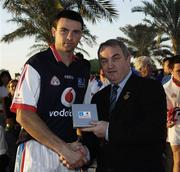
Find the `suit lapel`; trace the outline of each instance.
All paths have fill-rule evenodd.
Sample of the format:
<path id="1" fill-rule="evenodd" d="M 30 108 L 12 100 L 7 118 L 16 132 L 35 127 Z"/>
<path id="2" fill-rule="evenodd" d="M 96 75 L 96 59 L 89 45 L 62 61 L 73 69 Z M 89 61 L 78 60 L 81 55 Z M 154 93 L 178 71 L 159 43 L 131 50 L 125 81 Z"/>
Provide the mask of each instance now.
<path id="1" fill-rule="evenodd" d="M 116 110 L 119 106 L 120 108 L 123 103 L 125 101 L 130 98 L 131 94 L 131 90 L 132 90 L 134 84 L 134 80 L 136 76 L 133 75 L 135 74 L 132 74 L 126 83 L 120 95 L 119 96 L 115 106 L 112 112 L 115 111 L 116 111 Z"/>

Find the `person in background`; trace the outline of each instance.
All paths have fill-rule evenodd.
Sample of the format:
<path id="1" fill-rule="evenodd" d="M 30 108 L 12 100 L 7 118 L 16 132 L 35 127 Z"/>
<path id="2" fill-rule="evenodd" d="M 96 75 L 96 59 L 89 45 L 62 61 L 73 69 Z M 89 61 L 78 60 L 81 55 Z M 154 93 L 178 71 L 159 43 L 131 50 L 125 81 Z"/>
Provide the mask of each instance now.
<path id="1" fill-rule="evenodd" d="M 139 72 L 132 66 L 131 69 L 134 74 L 138 76 L 140 76 Z"/>
<path id="2" fill-rule="evenodd" d="M 10 74 L 7 70 L 3 70 L 0 74 L 0 126 L 1 124 L 4 128 L 5 126 L 5 118 L 3 110 L 3 106 L 2 102 L 4 96 L 5 98 L 8 94 L 8 91 L 6 87 L 8 83 L 11 79 L 11 75 Z"/>
<path id="3" fill-rule="evenodd" d="M 172 172 L 173 168 L 173 155 L 172 151 L 171 146 L 168 140 L 167 141 L 165 155 L 165 156 L 166 172 Z M 162 63 L 163 69 L 163 76 L 161 80 L 162 85 L 163 85 L 168 82 L 171 78 L 171 68 L 170 70 L 169 65 L 171 58 L 169 57 L 165 57 L 167 58 L 164 58 Z"/>
<path id="4" fill-rule="evenodd" d="M 173 167 L 173 172 L 180 172 L 180 55 L 177 55 L 172 57 L 169 64 L 169 69 L 170 67 L 172 76 L 170 80 L 163 85 L 166 93 L 167 103 L 167 113 L 168 119 L 167 117 L 168 136 L 168 140 L 170 143 L 172 149 L 173 155 L 173 162 L 174 160 Z"/>
<path id="5" fill-rule="evenodd" d="M 10 80 L 7 86 L 8 92 L 9 92 L 8 96 L 3 98 L 3 103 L 5 118 L 6 125 L 5 129 L 6 133 L 6 138 L 8 146 L 8 152 L 10 160 L 9 167 L 10 172 L 12 172 L 14 171 L 15 157 L 16 157 L 17 143 L 18 138 L 21 127 L 20 126 L 16 121 L 16 114 L 10 111 L 10 108 L 15 91 L 18 81 L 19 80 L 13 79 L 11 80 Z"/>
<path id="6" fill-rule="evenodd" d="M 163 77 L 164 77 L 163 70 L 164 69 L 157 69 L 156 71 L 156 75 L 155 75 L 157 80 L 161 82 Z"/>
<path id="7" fill-rule="evenodd" d="M 11 79 L 7 85 L 8 92 L 8 96 L 4 97 L 3 100 L 3 104 L 5 116 L 6 122 L 6 127 L 5 129 L 13 128 L 15 126 L 16 122 L 16 117 L 15 113 L 11 112 L 10 109 L 10 108 L 12 101 L 15 91 L 18 81 L 19 80 L 13 79 L 12 80 Z"/>
<path id="8" fill-rule="evenodd" d="M 97 106 L 99 121 L 91 121 L 92 127 L 80 129 L 84 132 L 93 132 L 101 141 L 99 146 L 97 160 L 97 172 L 120 172 L 118 171 L 127 172 L 164 172 L 163 156 L 166 140 L 166 99 L 164 89 L 159 81 L 148 78 L 140 77 L 133 73 L 130 67 L 130 60 L 131 56 L 125 44 L 117 39 L 111 39 L 99 45 L 98 56 L 100 64 L 106 78 L 110 81 L 110 85 L 99 91 L 93 96 L 91 103 L 96 104 Z"/>
<path id="9" fill-rule="evenodd" d="M 144 56 L 139 56 L 141 57 L 137 57 L 134 63 L 134 65 L 135 69 L 139 72 L 140 76 L 147 78 L 152 78 L 152 79 L 156 78 L 152 75 L 153 70 L 152 59 L 151 61 L 150 57 Z"/>
<path id="10" fill-rule="evenodd" d="M 108 85 L 109 85 L 109 80 L 108 82 L 107 77 L 106 79 L 102 70 L 100 70 L 100 74 L 95 76 L 95 78 L 91 80 L 89 80 L 89 82 L 85 96 L 84 101 L 85 104 L 90 104 L 91 102 L 91 100 L 94 94 L 98 92 L 98 91 L 102 89 Z"/>
<path id="11" fill-rule="evenodd" d="M 0 171 L 2 172 L 6 172 L 7 169 L 9 164 L 8 149 L 5 137 L 5 133 L 4 126 L 3 128 L 0 124 Z"/>
<path id="12" fill-rule="evenodd" d="M 84 66 L 86 66 L 86 68 L 90 71 L 91 66 L 90 62 L 86 59 L 85 59 L 83 54 L 79 52 L 75 54 L 75 55 L 79 61 L 80 60 L 83 64 L 84 62 Z"/>
<path id="13" fill-rule="evenodd" d="M 171 79 L 171 68 L 170 70 L 169 65 L 171 58 L 164 58 L 163 61 L 162 65 L 163 67 L 163 75 L 164 75 L 161 81 L 161 82 L 163 85 Z"/>
<path id="14" fill-rule="evenodd" d="M 84 60 L 84 55 L 82 53 L 78 52 L 75 54 L 76 56 L 79 60 Z"/>
<path id="15" fill-rule="evenodd" d="M 92 134 L 83 134 L 83 144 L 77 142 L 78 138 L 76 133 L 76 129 L 73 128 L 71 106 L 74 103 L 79 104 L 83 103 L 84 95 L 86 91 L 90 73 L 90 69 L 85 64 L 74 55 L 74 50 L 77 46 L 82 36 L 84 24 L 83 20 L 79 13 L 69 10 L 63 10 L 58 14 L 57 14 L 52 22 L 52 34 L 54 38 L 54 43 L 45 51 L 36 54 L 27 61 L 21 74 L 11 106 L 11 110 L 16 113 L 16 120 L 29 134 L 29 138 L 26 138 L 19 146 L 17 151 L 15 168 L 15 172 L 19 172 L 20 168 L 22 172 L 41 172 L 66 172 L 71 168 L 71 172 L 75 171 L 78 172 L 82 166 L 88 163 L 88 161 L 94 157 L 94 138 Z"/>
<path id="16" fill-rule="evenodd" d="M 6 87 L 8 83 L 11 79 L 11 75 L 10 75 L 9 71 L 5 70 L 3 70 L 0 75 L 1 86 L 4 86 L 6 89 Z"/>

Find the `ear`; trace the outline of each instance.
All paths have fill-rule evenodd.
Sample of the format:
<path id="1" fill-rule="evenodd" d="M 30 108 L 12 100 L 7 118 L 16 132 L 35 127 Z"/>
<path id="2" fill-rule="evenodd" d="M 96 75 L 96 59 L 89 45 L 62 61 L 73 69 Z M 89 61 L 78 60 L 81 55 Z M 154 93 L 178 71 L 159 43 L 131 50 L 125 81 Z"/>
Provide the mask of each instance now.
<path id="1" fill-rule="evenodd" d="M 127 58 L 127 60 L 130 64 L 131 62 L 131 58 L 130 54 Z"/>
<path id="2" fill-rule="evenodd" d="M 55 35 L 56 29 L 53 27 L 52 26 L 51 32 L 53 37 L 55 37 Z"/>

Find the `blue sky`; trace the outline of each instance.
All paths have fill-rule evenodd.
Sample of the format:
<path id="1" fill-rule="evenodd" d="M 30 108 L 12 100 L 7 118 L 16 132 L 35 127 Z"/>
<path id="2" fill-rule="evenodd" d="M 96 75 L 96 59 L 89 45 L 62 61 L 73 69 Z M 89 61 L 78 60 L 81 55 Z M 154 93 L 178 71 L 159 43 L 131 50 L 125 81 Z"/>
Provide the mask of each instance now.
<path id="1" fill-rule="evenodd" d="M 84 49 L 89 52 L 90 56 L 90 57 L 85 56 L 86 60 L 87 59 L 97 58 L 96 54 L 99 44 L 104 41 L 111 38 L 115 38 L 119 36 L 123 36 L 122 32 L 119 29 L 119 27 L 123 27 L 127 25 L 128 24 L 134 25 L 140 23 L 144 17 L 145 16 L 141 13 L 131 13 L 131 8 L 138 5 L 142 5 L 141 0 L 112 0 L 112 1 L 116 6 L 116 7 L 119 11 L 119 17 L 117 21 L 111 24 L 111 23 L 103 21 L 103 20 L 95 25 L 86 22 L 92 34 L 94 34 L 98 37 L 97 41 L 97 45 L 96 45 L 91 48 L 86 45 L 83 45 Z M 9 70 L 12 76 L 13 77 L 14 77 L 14 73 L 19 72 L 21 72 L 23 65 L 29 57 L 28 54 L 30 51 L 29 47 L 30 48 L 34 43 L 34 39 L 29 37 L 24 38 L 16 40 L 9 44 L 0 42 L 0 69 L 5 69 Z M 1 1 L 0 6 L 0 37 L 1 39 L 3 35 L 11 32 L 14 31 L 17 26 L 14 24 L 7 23 L 7 20 L 11 18 L 11 15 L 7 13 L 7 11 L 3 9 L 2 8 Z M 152 2 L 152 0 L 147 1 Z"/>

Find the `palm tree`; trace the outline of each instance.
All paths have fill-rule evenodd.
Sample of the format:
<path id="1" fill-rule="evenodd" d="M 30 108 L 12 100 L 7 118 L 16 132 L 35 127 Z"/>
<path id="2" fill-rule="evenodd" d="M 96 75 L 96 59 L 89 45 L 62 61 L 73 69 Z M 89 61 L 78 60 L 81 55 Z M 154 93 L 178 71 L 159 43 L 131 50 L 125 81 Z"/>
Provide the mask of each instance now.
<path id="1" fill-rule="evenodd" d="M 80 12 L 85 19 L 94 23 L 101 19 L 106 19 L 111 22 L 117 18 L 118 14 L 116 10 L 113 5 L 109 1 L 105 0 L 98 0 L 100 1 L 92 0 L 77 0 L 79 1 L 71 0 L 30 0 L 32 1 L 26 0 L 4 0 L 3 7 L 13 14 L 13 18 L 8 21 L 13 22 L 19 26 L 16 30 L 8 34 L 3 36 L 1 40 L 8 43 L 13 41 L 16 39 L 22 38 L 26 36 L 35 36 L 35 44 L 31 48 L 35 51 L 40 49 L 41 50 L 45 49 L 50 44 L 53 42 L 53 38 L 51 34 L 51 26 L 50 22 L 53 16 L 61 10 L 64 9 L 72 9 Z M 87 27 L 85 27 L 82 42 L 86 42 L 87 44 L 92 45 L 96 41 L 96 36 L 91 34 Z"/>
<path id="2" fill-rule="evenodd" d="M 110 0 L 62 0 L 61 2 L 64 8 L 67 9 L 77 9 L 77 11 L 79 11 L 83 17 L 87 18 L 85 19 L 93 23 L 97 23 L 95 22 L 100 21 L 103 19 L 110 21 L 108 22 L 113 22 L 113 20 L 117 18 L 118 14 L 117 10 L 116 10 L 114 5 L 112 4 Z"/>
<path id="3" fill-rule="evenodd" d="M 168 55 L 170 52 L 170 47 L 166 45 L 160 44 L 164 41 L 166 41 L 168 40 L 167 36 L 166 38 L 158 37 L 158 33 L 156 28 L 153 26 L 149 26 L 145 24 L 138 24 L 134 26 L 130 25 L 126 25 L 125 27 L 120 27 L 120 31 L 121 31 L 125 34 L 126 38 L 122 37 L 118 37 L 117 39 L 122 40 L 127 43 L 128 46 L 131 52 L 134 57 L 143 56 L 149 56 L 153 55 L 157 56 L 161 56 L 163 52 L 166 52 Z"/>
<path id="4" fill-rule="evenodd" d="M 180 54 L 180 0 L 153 0 L 153 2 L 151 3 L 147 1 L 142 1 L 143 5 L 144 6 L 137 6 L 133 8 L 132 7 L 132 12 L 143 12 L 145 15 L 150 17 L 149 19 L 145 19 L 145 21 L 156 26 L 159 30 L 166 34 L 170 37 L 174 54 Z"/>

